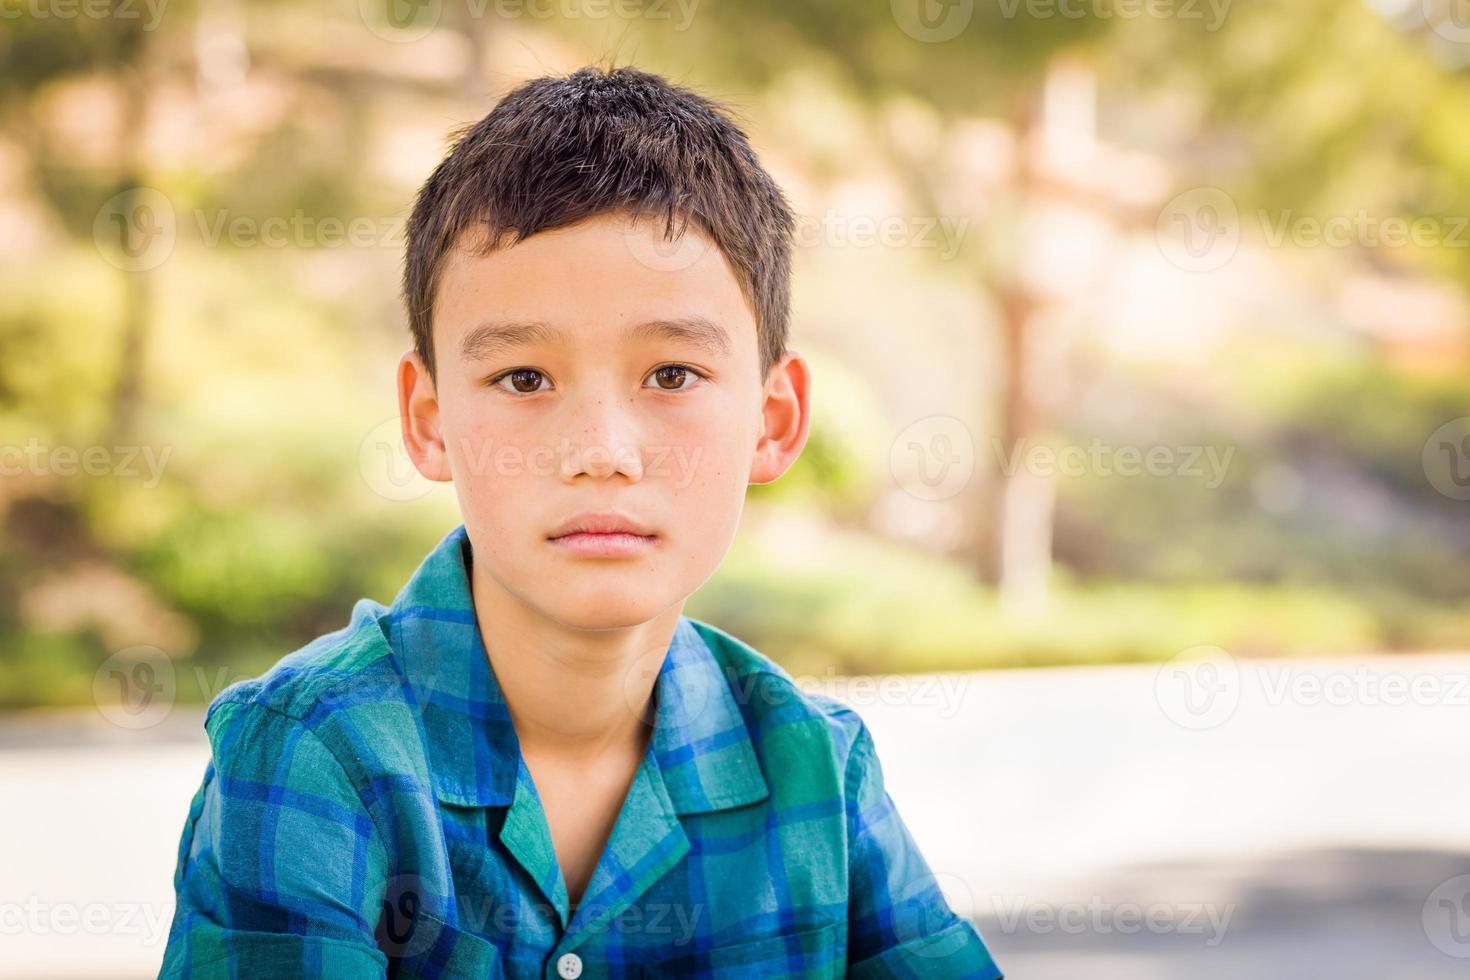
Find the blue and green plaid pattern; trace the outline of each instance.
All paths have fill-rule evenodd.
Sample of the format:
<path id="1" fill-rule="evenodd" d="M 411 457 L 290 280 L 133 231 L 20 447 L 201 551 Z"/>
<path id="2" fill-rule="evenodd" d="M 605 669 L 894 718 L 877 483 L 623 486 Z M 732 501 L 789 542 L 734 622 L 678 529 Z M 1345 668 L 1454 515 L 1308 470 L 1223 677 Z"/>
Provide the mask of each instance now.
<path id="1" fill-rule="evenodd" d="M 997 978 L 1001 975 L 973 925 L 952 912 L 886 791 L 870 735 L 858 715 L 835 700 L 802 692 L 779 666 L 717 627 L 682 616 L 654 685 L 655 709 L 651 742 L 581 902 L 571 907 L 543 811 L 477 628 L 469 588 L 470 544 L 460 525 L 426 558 L 390 608 L 360 599 L 348 625 L 287 656 L 262 677 L 228 687 L 210 706 L 204 723 L 214 751 L 187 817 L 174 878 L 178 901 L 160 976 L 310 977 L 872 977 Z"/>

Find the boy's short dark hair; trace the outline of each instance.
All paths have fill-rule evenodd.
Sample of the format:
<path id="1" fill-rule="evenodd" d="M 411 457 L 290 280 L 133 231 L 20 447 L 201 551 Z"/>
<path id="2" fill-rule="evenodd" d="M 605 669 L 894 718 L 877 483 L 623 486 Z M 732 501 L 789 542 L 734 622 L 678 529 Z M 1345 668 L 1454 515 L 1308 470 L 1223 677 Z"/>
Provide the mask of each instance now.
<path id="1" fill-rule="evenodd" d="M 415 349 L 435 376 L 432 324 L 434 298 L 444 260 L 466 230 L 481 224 L 483 252 L 494 251 L 508 235 L 509 243 L 607 212 L 662 215 L 665 237 L 676 238 L 690 219 L 721 250 L 740 284 L 757 324 L 762 379 L 785 352 L 789 316 L 792 213 L 784 194 L 760 164 L 745 135 L 722 105 L 653 74 L 630 67 L 586 66 L 566 76 L 546 76 L 527 81 L 504 96 L 486 116 L 457 135 L 450 151 L 419 190 L 408 225 L 403 288 Z"/>

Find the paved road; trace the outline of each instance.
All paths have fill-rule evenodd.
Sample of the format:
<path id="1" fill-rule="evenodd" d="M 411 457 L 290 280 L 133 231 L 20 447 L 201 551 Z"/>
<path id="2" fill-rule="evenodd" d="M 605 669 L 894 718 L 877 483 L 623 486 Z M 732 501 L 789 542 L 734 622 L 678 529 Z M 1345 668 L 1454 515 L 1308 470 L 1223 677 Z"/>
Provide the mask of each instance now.
<path id="1" fill-rule="evenodd" d="M 974 917 L 1012 980 L 1090 978 L 1425 980 L 1470 976 L 1470 779 L 1464 778 L 1470 738 L 1470 654 L 1241 664 L 1218 655 L 1167 666 L 1000 672 L 837 682 L 829 689 L 858 708 L 872 729 L 893 795 L 952 903 Z M 0 882 L 0 977 L 142 977 L 155 975 L 172 908 L 170 881 L 179 829 L 207 757 L 197 711 L 179 708 L 146 732 L 120 731 L 95 714 L 0 720 Z"/>

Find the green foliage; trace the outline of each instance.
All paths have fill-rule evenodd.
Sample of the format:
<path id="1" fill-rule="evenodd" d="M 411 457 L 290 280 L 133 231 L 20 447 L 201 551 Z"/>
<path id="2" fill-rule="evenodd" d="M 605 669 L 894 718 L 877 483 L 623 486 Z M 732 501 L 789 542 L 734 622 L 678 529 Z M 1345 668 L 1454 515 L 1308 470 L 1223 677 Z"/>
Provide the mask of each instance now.
<path id="1" fill-rule="evenodd" d="M 0 219 L 32 222 L 39 249 L 0 262 L 0 446 L 95 446 L 114 438 L 166 454 L 166 477 L 23 475 L 0 486 L 0 705 L 84 703 L 122 619 L 163 623 L 182 677 L 248 676 L 316 635 L 342 626 L 356 597 L 390 598 L 457 513 L 447 489 L 408 503 L 377 498 L 359 468 L 363 441 L 394 414 L 390 368 L 407 342 L 396 292 L 401 240 L 332 248 L 311 233 L 272 248 L 228 228 L 278 218 L 398 221 L 422 171 L 398 141 L 413 125 L 445 130 L 485 110 L 437 61 L 466 51 L 453 14 L 421 50 L 372 37 L 353 10 L 246 5 L 251 84 L 208 106 L 194 50 L 200 8 L 173 0 L 156 34 L 119 18 L 5 18 L 0 36 Z M 1163 362 L 1128 366 L 1093 352 L 1096 398 L 1057 409 L 1055 445 L 1210 446 L 1233 451 L 1223 482 L 1096 473 L 1057 479 L 1054 596 L 1038 619 L 1016 619 L 979 580 L 964 540 L 927 553 L 884 540 L 871 521 L 895 493 L 888 457 L 892 434 L 923 409 L 980 419 L 994 401 L 990 358 L 956 371 L 975 388 L 946 400 L 900 363 L 900 349 L 945 362 L 956 337 L 981 331 L 989 304 L 978 288 L 1013 254 L 1018 202 L 999 194 L 975 220 L 966 247 L 941 261 L 922 249 L 870 250 L 858 261 L 821 246 L 802 256 L 800 347 L 814 365 L 814 413 L 805 454 L 779 481 L 750 490 L 748 529 L 688 611 L 726 626 L 797 669 L 898 671 L 1157 660 L 1199 643 L 1262 656 L 1462 645 L 1470 632 L 1470 533 L 1464 508 L 1427 485 L 1420 454 L 1430 431 L 1470 410 L 1464 376 L 1385 367 L 1367 349 L 1328 350 L 1246 334 L 1203 372 L 1173 380 Z M 1396 30 L 1368 5 L 1327 0 L 1232 5 L 1218 32 L 1179 18 L 1118 16 L 1118 5 L 1084 5 L 1087 16 L 1030 16 L 1021 4 L 980 2 L 954 37 L 925 42 L 902 28 L 904 4 L 756 0 L 701 5 L 685 32 L 625 23 L 496 21 L 495 56 L 538 39 L 550 50 L 616 53 L 729 101 L 801 185 L 852 188 L 885 208 L 920 216 L 974 191 L 953 177 L 955 120 L 1014 120 L 1058 54 L 1083 59 L 1097 72 L 1101 131 L 1116 149 L 1153 154 L 1180 187 L 1220 185 L 1246 215 L 1440 217 L 1470 214 L 1470 85 L 1435 61 L 1422 35 Z M 119 271 L 91 238 L 101 202 L 138 182 L 160 190 L 174 207 L 179 240 L 165 263 L 140 274 Z M 89 133 L 126 161 L 76 153 L 55 109 L 71 85 L 102 93 L 97 104 L 157 100 L 147 127 L 116 108 Z M 1470 249 L 1414 247 L 1373 254 L 1365 264 L 1382 274 L 1470 284 Z M 96 581 L 133 606 L 100 601 L 84 615 L 55 616 L 39 586 Z M 897 113 L 929 140 L 880 139 Z M 138 409 L 123 436 L 115 410 L 132 385 Z M 963 498 L 972 524 L 991 519 L 979 493 Z M 192 679 L 178 697 L 204 701 L 216 687 Z M 981 432 L 976 486 L 992 478 Z M 123 336 L 131 323 L 140 347 L 130 362 Z"/>
<path id="2" fill-rule="evenodd" d="M 1163 660 L 1193 645 L 1218 645 L 1238 655 L 1274 656 L 1292 653 L 1350 653 L 1397 642 L 1407 646 L 1440 640 L 1470 625 L 1470 614 L 1419 602 L 1375 611 L 1347 592 L 1304 586 L 1254 585 L 1220 580 L 1183 584 L 1057 582 L 1055 599 L 1044 615 L 1031 620 L 1006 614 L 992 591 L 976 583 L 966 568 L 924 554 L 838 531 L 822 535 L 819 552 L 791 553 L 777 536 L 743 538 L 714 578 L 690 600 L 690 614 L 714 619 L 766 650 L 795 672 L 912 672 Z M 782 570 L 778 580 L 769 573 L 774 566 Z"/>

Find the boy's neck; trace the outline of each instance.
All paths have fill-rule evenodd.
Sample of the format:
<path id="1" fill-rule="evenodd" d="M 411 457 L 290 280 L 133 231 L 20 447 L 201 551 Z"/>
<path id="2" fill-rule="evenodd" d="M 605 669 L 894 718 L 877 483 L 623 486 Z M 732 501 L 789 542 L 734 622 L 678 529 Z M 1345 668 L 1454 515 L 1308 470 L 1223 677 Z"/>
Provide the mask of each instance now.
<path id="1" fill-rule="evenodd" d="M 628 628 L 592 631 L 570 628 L 547 618 L 471 567 L 471 590 L 480 631 L 496 679 L 507 704 L 524 755 L 555 756 L 570 762 L 595 762 L 607 753 L 646 744 L 653 718 L 652 689 L 683 610 L 681 602 L 648 621 Z"/>

